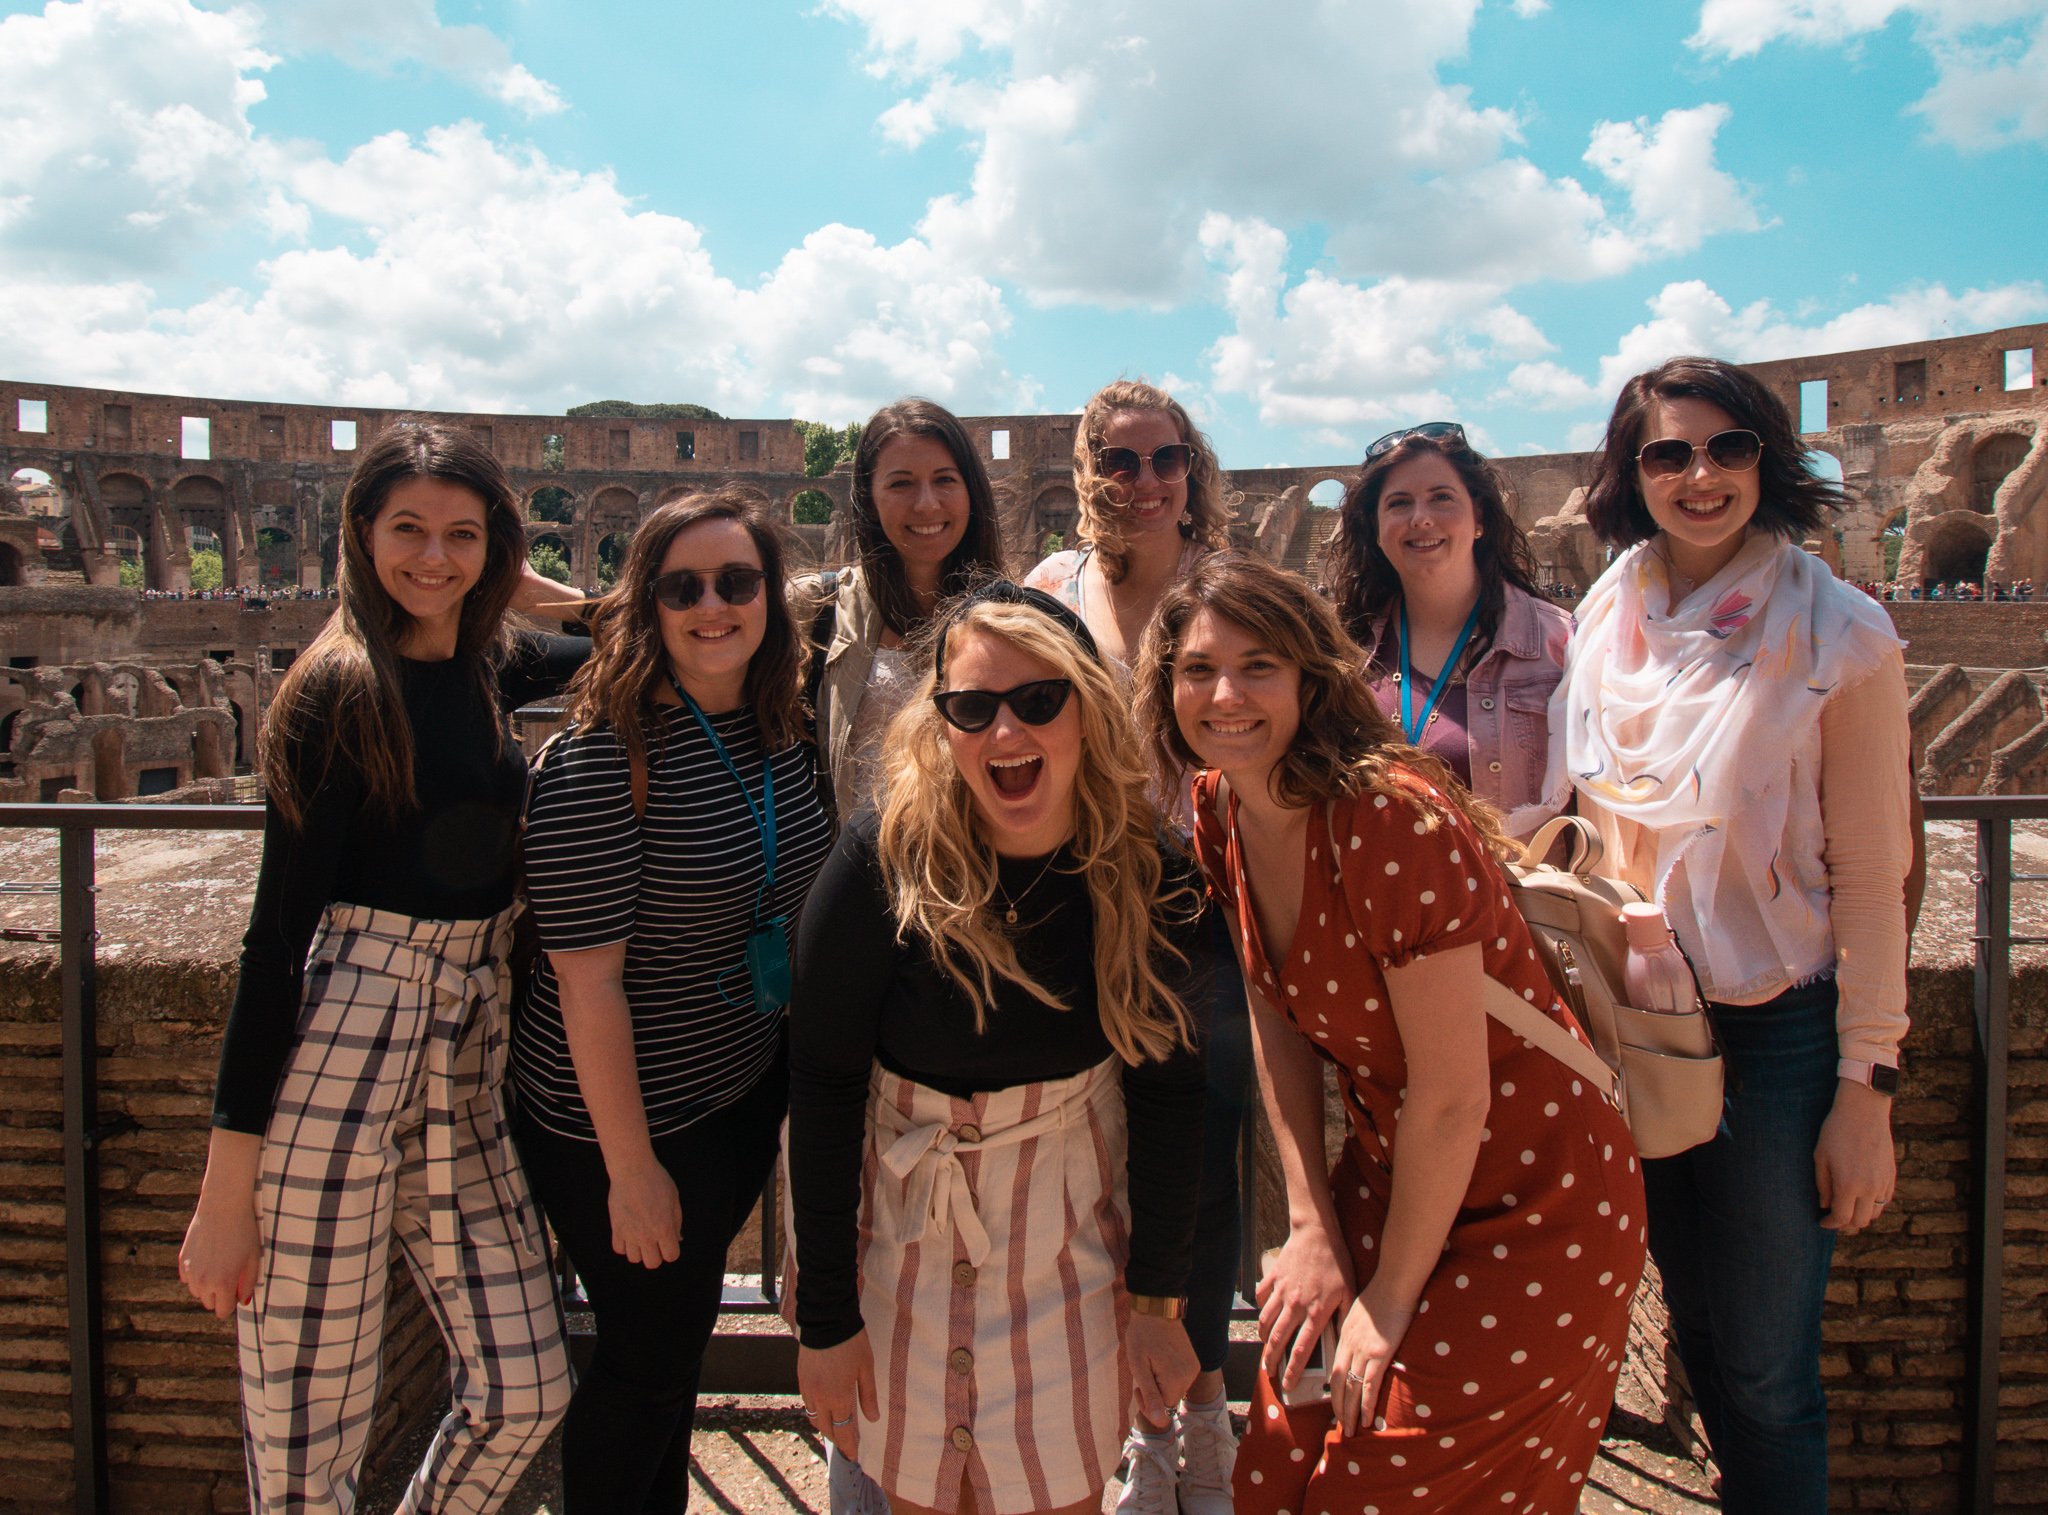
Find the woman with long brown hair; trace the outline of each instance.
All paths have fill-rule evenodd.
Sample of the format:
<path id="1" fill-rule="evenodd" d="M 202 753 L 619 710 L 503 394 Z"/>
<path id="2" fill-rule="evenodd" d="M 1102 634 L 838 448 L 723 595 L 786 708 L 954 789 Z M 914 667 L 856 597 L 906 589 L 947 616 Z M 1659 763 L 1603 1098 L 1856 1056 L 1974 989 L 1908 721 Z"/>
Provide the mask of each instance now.
<path id="1" fill-rule="evenodd" d="M 657 507 L 629 544 L 616 585 L 591 616 L 598 649 L 570 689 L 570 727 L 536 766 L 526 832 L 527 879 L 545 953 L 513 1050 L 517 1140 L 536 1194 L 586 1288 L 598 1340 L 566 1417 L 561 1469 L 570 1512 L 681 1512 L 687 1505 L 691 1434 L 700 1365 L 719 1308 L 724 1260 L 775 1159 L 787 1092 L 784 1013 L 789 996 L 788 938 L 831 840 L 800 705 L 803 645 L 785 600 L 782 539 L 759 498 L 730 487 Z"/>
<path id="2" fill-rule="evenodd" d="M 202 1192 L 179 1254 L 180 1275 L 199 1302 L 223 1317 L 237 1312 L 251 1504 L 259 1512 L 347 1509 L 375 1408 L 390 1247 L 403 1250 L 442 1329 L 451 1362 L 455 1399 L 413 1480 L 404 1509 L 494 1510 L 561 1415 L 569 1383 L 544 1238 L 513 1153 L 500 1098 L 517 824 L 527 771 L 505 719 L 508 710 L 558 690 L 590 648 L 586 639 L 509 634 L 504 614 L 573 595 L 528 569 L 520 508 L 501 465 L 465 428 L 397 422 L 366 448 L 343 494 L 338 608 L 280 685 L 264 735 L 262 770 L 268 794 L 262 860 L 222 1057 Z"/>
<path id="3" fill-rule="evenodd" d="M 1301 580 L 1256 557 L 1231 552 L 1206 560 L 1162 602 L 1140 661 L 1140 721 L 1165 759 L 1207 769 L 1197 787 L 1197 853 L 1228 910 L 1253 998 L 1253 1040 L 1288 1200 L 1288 1238 L 1257 1286 L 1265 1356 L 1234 1478 L 1239 1509 L 1265 1511 L 1375 1508 L 1458 1515 L 1483 1509 L 1574 1511 L 1614 1392 L 1645 1248 L 1642 1177 L 1625 1121 L 1604 1095 L 1517 1027 L 1529 1017 L 1585 1041 L 1542 969 L 1499 860 L 1508 849 L 1496 816 L 1455 784 L 1443 762 L 1402 742 L 1359 678 L 1360 655 L 1327 603 Z M 1323 1151 L 1323 1063 L 1335 1067 L 1349 1135 L 1333 1169 Z M 1293 1393 L 1328 1327 L 1336 1340 L 1324 1364 L 1328 1396 Z"/>
<path id="4" fill-rule="evenodd" d="M 1098 1511 L 1131 1400 L 1162 1417 L 1195 1372 L 1181 1319 L 1198 1180 L 1186 1156 L 1199 1138 L 1203 1071 L 1189 1042 L 1190 868 L 1159 832 L 1117 684 L 1080 619 L 1046 595 L 998 580 L 940 614 L 917 695 L 891 725 L 884 754 L 892 777 L 880 812 L 854 818 L 825 867 L 802 927 L 793 1018 L 790 1166 L 795 1227 L 799 1384 L 818 1428 L 880 1483 L 898 1513 L 975 1510 L 982 1515 Z"/>

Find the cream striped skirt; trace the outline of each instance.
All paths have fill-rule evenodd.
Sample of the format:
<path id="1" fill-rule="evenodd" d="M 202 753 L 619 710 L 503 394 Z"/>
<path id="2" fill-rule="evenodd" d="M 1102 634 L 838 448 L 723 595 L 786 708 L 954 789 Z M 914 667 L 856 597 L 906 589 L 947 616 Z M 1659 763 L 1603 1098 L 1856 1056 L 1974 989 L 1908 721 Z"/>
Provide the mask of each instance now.
<path id="1" fill-rule="evenodd" d="M 959 1099 L 876 1068 L 871 1080 L 861 1226 L 861 1309 L 875 1357 L 880 1417 L 861 1431 L 862 1466 L 893 1496 L 944 1511 L 956 1509 L 963 1477 L 986 1515 L 1021 1515 L 1098 1495 L 1116 1466 L 1133 1389 L 1121 1344 L 1129 1307 L 1123 1283 L 1129 1228 L 1121 1065 L 1114 1058 L 1079 1076 Z"/>

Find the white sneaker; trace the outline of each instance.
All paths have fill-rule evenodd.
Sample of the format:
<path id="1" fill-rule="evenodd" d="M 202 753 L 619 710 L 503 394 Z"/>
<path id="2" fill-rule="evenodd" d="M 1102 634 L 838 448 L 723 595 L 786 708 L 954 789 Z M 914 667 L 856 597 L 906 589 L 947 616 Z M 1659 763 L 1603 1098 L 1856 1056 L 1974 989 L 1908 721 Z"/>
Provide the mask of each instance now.
<path id="1" fill-rule="evenodd" d="M 829 1515 L 890 1515 L 890 1504 L 885 1494 L 856 1461 L 845 1456 L 834 1443 L 828 1442 L 829 1496 Z"/>
<path id="2" fill-rule="evenodd" d="M 1211 1409 L 1184 1406 L 1174 1421 L 1183 1455 L 1177 1490 L 1181 1515 L 1234 1515 L 1232 1484 L 1237 1447 L 1237 1441 L 1227 1403 Z"/>
<path id="3" fill-rule="evenodd" d="M 1133 1430 L 1127 1439 L 1124 1450 L 1126 1462 L 1123 1490 L 1114 1507 L 1115 1515 L 1178 1515 L 1176 1484 L 1178 1475 L 1175 1437 L 1171 1429 L 1154 1435 Z"/>

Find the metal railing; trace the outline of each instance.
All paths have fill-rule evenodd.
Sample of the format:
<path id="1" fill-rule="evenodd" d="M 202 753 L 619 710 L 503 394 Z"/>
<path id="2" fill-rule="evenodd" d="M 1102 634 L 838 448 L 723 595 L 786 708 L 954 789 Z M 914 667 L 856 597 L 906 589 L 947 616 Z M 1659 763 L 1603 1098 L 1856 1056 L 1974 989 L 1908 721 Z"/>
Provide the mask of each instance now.
<path id="1" fill-rule="evenodd" d="M 95 834 L 103 830 L 258 830 L 264 813 L 254 806 L 0 804 L 0 831 L 30 829 L 59 832 L 57 882 L 0 884 L 0 893 L 56 895 L 59 919 L 56 931 L 14 928 L 6 939 L 57 942 L 60 957 L 67 1287 L 76 1512 L 101 1515 L 110 1508 L 100 1271 L 99 1148 L 135 1126 L 129 1118 L 103 1119 L 97 1095 Z M 1962 1509 L 1989 1512 L 1993 1507 L 2004 1270 L 2011 948 L 2048 943 L 2048 938 L 2010 934 L 2011 885 L 2048 881 L 2048 874 L 2012 873 L 2012 826 L 2019 821 L 2048 819 L 2048 796 L 1927 798 L 1928 820 L 1972 822 L 1976 828 L 1975 1014 L 1978 1082 L 1972 1112 L 1972 1220 L 1969 1235 Z M 725 1393 L 795 1392 L 794 1343 L 784 1335 L 715 1338 L 705 1360 L 704 1387 Z M 776 1309 L 777 1237 L 772 1178 L 761 1207 L 761 1274 L 725 1289 L 728 1310 L 761 1314 Z M 1252 1122 L 1247 1120 L 1242 1150 L 1244 1221 L 1238 1317 L 1248 1318 L 1250 1285 L 1256 1274 L 1256 1219 Z M 1256 1343 L 1237 1342 L 1226 1374 L 1238 1397 L 1254 1371 Z"/>

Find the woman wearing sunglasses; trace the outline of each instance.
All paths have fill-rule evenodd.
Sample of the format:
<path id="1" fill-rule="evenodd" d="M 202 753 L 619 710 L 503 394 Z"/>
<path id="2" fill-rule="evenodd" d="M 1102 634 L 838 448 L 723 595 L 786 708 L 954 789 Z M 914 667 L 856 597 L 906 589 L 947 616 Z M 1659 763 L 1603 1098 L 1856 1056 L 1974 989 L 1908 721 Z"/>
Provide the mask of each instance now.
<path id="1" fill-rule="evenodd" d="M 1075 436 L 1074 465 L 1082 545 L 1045 558 L 1024 582 L 1053 594 L 1081 616 L 1122 677 L 1157 604 L 1208 552 L 1228 545 L 1230 501 L 1214 451 L 1181 405 L 1165 392 L 1141 381 L 1117 381 L 1098 392 L 1085 408 Z M 1201 1366 L 1185 1402 L 1166 1421 L 1139 1420 L 1131 1429 L 1119 1515 L 1229 1515 L 1236 1439 L 1223 1389 L 1229 1319 L 1238 1284 L 1241 1206 L 1238 1164 L 1242 1122 L 1250 1091 L 1250 1042 L 1243 987 L 1222 917 L 1207 913 L 1202 944 L 1210 997 L 1193 1006 L 1210 1080 L 1201 1161 L 1204 1181 L 1186 1323 Z M 1183 773 L 1157 776 L 1154 800 L 1183 837 L 1192 823 Z"/>
<path id="2" fill-rule="evenodd" d="M 941 615 L 917 696 L 889 728 L 884 758 L 893 777 L 879 811 L 854 818 L 828 861 L 801 926 L 792 1032 L 790 1167 L 795 1225 L 800 1388 L 820 1432 L 868 1469 L 900 1515 L 971 1509 L 986 1515 L 1098 1512 L 1131 1399 L 1163 1418 L 1196 1369 L 1181 1319 L 1198 1179 L 1187 1157 L 1200 1138 L 1203 1073 L 1186 1012 L 1195 895 L 1190 869 L 1158 832 L 1120 688 L 1081 620 L 1048 596 L 998 580 Z"/>
<path id="3" fill-rule="evenodd" d="M 1457 423 L 1435 422 L 1383 435 L 1368 448 L 1361 473 L 1343 499 L 1339 527 L 1329 546 L 1323 576 L 1349 633 L 1368 652 L 1371 691 L 1410 743 L 1442 759 L 1470 790 L 1504 811 L 1510 836 L 1525 837 L 1566 805 L 1570 790 L 1562 775 L 1546 786 L 1547 706 L 1561 673 L 1571 617 L 1541 595 L 1527 541 L 1506 507 L 1506 484 L 1496 467 L 1472 449 Z"/>
<path id="4" fill-rule="evenodd" d="M 1168 596 L 1147 634 L 1140 679 L 1140 729 L 1171 760 L 1208 769 L 1197 786 L 1197 854 L 1228 915 L 1252 987 L 1258 1064 L 1286 1190 L 1288 1237 L 1257 1286 L 1265 1357 L 1235 1475 L 1239 1508 L 1248 1511 L 1574 1512 L 1614 1392 L 1644 1253 L 1641 1174 L 1621 1112 L 1544 1042 L 1583 1047 L 1583 1036 L 1543 972 L 1498 860 L 1508 850 L 1495 813 L 1454 784 L 1442 762 L 1405 744 L 1357 677 L 1358 653 L 1328 604 L 1300 579 L 1248 553 L 1212 556 Z M 1349 1135 L 1333 1169 L 1324 1151 L 1324 1068 L 1334 1068 Z M 1302 1382 L 1327 1328 L 1336 1341 Z"/>
<path id="5" fill-rule="evenodd" d="M 939 600 L 1004 572 L 1001 524 L 988 476 L 963 426 L 951 413 L 928 400 L 911 397 L 878 410 L 862 430 L 851 478 L 852 516 L 857 562 L 834 578 L 831 630 L 816 671 L 816 727 L 838 814 L 844 819 L 874 803 L 880 786 L 881 734 L 912 692 L 914 675 L 905 640 L 928 619 Z"/>
<path id="6" fill-rule="evenodd" d="M 267 795 L 262 861 L 222 1053 L 204 1181 L 178 1260 L 180 1278 L 204 1307 L 238 1322 L 251 1507 L 259 1513 L 348 1507 L 375 1409 L 391 1248 L 404 1252 L 442 1328 L 453 1375 L 454 1401 L 409 1488 L 406 1509 L 496 1510 L 562 1414 L 569 1378 L 544 1239 L 505 1126 L 501 1086 L 518 815 L 527 776 L 505 712 L 559 690 L 591 648 L 587 639 L 509 633 L 504 613 L 574 596 L 528 569 L 520 507 L 501 465 L 466 429 L 400 422 L 364 450 L 343 494 L 338 608 L 283 681 L 267 718 L 261 764 Z"/>
<path id="7" fill-rule="evenodd" d="M 597 650 L 569 690 L 570 729 L 540 756 L 533 779 L 525 839 L 528 887 L 545 951 L 515 1043 L 516 1135 L 534 1190 L 586 1289 L 597 1342 L 565 1418 L 561 1476 L 569 1512 L 681 1512 L 687 1503 L 691 1433 L 700 1364 L 719 1308 L 725 1257 L 774 1163 L 787 1096 L 784 1013 L 789 994 L 788 936 L 831 842 L 801 708 L 802 643 L 784 599 L 783 546 L 760 500 L 731 488 L 668 502 L 648 515 L 629 545 L 615 586 L 593 613 Z"/>
<path id="8" fill-rule="evenodd" d="M 1661 1269 L 1674 1332 L 1719 1466 L 1727 1511 L 1815 1515 L 1827 1507 L 1827 1426 L 1819 1369 L 1823 1296 L 1835 1235 L 1869 1226 L 1893 1195 L 1895 1173 L 1889 1114 L 1904 1030 L 1910 767 L 1901 646 L 1882 610 L 1796 545 L 1842 504 L 1839 488 L 1812 474 L 1783 403 L 1750 373 L 1715 359 L 1677 358 L 1627 381 L 1616 404 L 1587 504 L 1590 523 L 1621 554 L 1585 597 L 1552 717 L 1554 759 L 1606 841 L 1606 867 L 1658 899 L 1703 981 L 1728 1069 L 1725 1121 L 1713 1142 L 1646 1166 L 1652 1251 Z"/>

